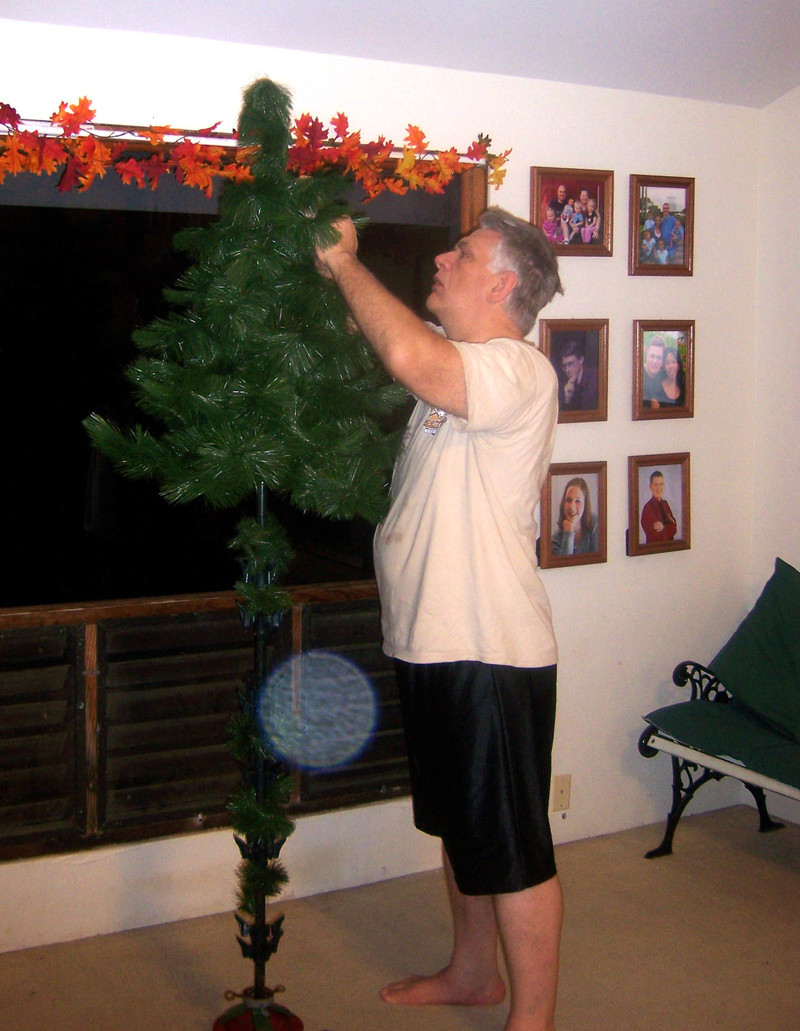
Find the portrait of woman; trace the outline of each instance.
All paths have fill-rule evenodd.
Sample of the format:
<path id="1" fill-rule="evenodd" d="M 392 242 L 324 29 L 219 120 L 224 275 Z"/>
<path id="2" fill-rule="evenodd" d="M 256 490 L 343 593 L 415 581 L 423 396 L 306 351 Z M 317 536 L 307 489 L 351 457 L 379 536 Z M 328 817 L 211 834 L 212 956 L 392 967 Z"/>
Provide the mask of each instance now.
<path id="1" fill-rule="evenodd" d="M 539 560 L 541 568 L 555 568 L 607 562 L 606 497 L 607 464 L 603 462 L 551 464 L 543 490 L 540 509 L 541 529 L 538 545 Z"/>
<path id="2" fill-rule="evenodd" d="M 677 347 L 667 346 L 664 351 L 663 364 L 663 377 L 661 386 L 666 399 L 662 402 L 668 405 L 683 405 L 685 401 L 685 375 L 681 356 Z"/>
<path id="3" fill-rule="evenodd" d="M 577 476 L 569 480 L 565 486 L 559 508 L 559 516 L 551 539 L 551 555 L 556 556 L 568 556 L 592 553 L 598 551 L 598 519 L 592 508 L 590 491 L 585 479 Z"/>
<path id="4" fill-rule="evenodd" d="M 633 420 L 649 419 L 692 418 L 694 413 L 694 320 L 682 321 L 662 320 L 654 321 L 634 320 Z"/>

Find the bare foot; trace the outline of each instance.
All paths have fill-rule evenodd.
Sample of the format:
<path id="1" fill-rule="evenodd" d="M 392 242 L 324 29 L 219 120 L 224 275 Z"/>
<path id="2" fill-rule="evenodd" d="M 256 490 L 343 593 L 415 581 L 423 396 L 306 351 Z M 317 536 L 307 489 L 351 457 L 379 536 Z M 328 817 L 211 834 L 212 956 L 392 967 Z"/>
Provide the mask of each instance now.
<path id="1" fill-rule="evenodd" d="M 412 1005 L 459 1005 L 488 1006 L 500 1004 L 505 996 L 505 985 L 499 977 L 486 985 L 469 986 L 458 984 L 447 968 L 433 975 L 413 975 L 401 981 L 393 983 L 383 988 L 380 993 L 383 1001 L 391 1004 Z"/>

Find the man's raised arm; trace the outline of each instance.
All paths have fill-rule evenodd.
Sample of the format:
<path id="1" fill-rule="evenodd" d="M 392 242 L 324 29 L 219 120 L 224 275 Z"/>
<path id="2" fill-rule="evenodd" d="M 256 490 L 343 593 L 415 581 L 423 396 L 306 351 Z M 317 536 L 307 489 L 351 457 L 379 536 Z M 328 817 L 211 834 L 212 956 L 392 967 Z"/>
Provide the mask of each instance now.
<path id="1" fill-rule="evenodd" d="M 317 249 L 317 265 L 322 275 L 334 280 L 359 328 L 390 375 L 409 389 L 411 393 L 435 407 L 454 415 L 467 418 L 466 386 L 462 359 L 456 347 L 447 339 L 434 331 L 381 284 L 357 257 L 357 238 L 354 225 L 348 217 L 334 224 L 341 235 L 339 241 L 327 249 Z"/>

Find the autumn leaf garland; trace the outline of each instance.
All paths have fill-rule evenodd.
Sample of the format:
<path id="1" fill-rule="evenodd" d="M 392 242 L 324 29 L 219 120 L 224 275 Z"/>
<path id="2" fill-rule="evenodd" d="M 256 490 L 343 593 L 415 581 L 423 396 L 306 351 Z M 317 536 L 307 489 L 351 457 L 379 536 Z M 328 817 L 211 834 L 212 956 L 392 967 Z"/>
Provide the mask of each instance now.
<path id="1" fill-rule="evenodd" d="M 249 180 L 254 148 L 237 148 L 233 136 L 228 146 L 217 143 L 219 122 L 207 129 L 188 132 L 165 126 L 144 128 L 94 127 L 95 111 L 85 96 L 75 104 L 60 103 L 49 124 L 59 130 L 59 135 L 26 128 L 14 107 L 0 101 L 0 123 L 7 131 L 0 138 L 0 179 L 23 172 L 50 175 L 59 173 L 58 188 L 61 192 L 85 191 L 112 168 L 124 183 L 155 190 L 163 174 L 171 173 L 180 184 L 198 188 L 210 196 L 216 179 Z M 327 128 L 320 120 L 304 113 L 291 126 L 292 142 L 287 155 L 287 169 L 301 176 L 327 167 L 337 169 L 359 182 L 370 200 L 385 190 L 399 194 L 418 189 L 440 194 L 453 177 L 475 162 L 487 163 L 489 184 L 499 189 L 505 176 L 505 166 L 510 150 L 498 155 L 490 154 L 491 139 L 481 133 L 463 155 L 454 148 L 444 151 L 432 151 L 421 128 L 409 124 L 402 149 L 384 138 L 364 143 L 359 131 L 351 131 L 347 117 L 339 112 Z"/>

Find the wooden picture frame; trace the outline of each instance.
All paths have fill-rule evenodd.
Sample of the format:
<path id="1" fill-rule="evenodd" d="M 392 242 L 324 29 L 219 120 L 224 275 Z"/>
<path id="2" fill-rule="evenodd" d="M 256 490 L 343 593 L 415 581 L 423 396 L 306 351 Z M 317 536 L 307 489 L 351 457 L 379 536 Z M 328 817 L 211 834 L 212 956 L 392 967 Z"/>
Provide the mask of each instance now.
<path id="1" fill-rule="evenodd" d="M 541 496 L 540 519 L 539 563 L 542 568 L 555 568 L 567 566 L 603 563 L 607 562 L 607 508 L 606 495 L 607 463 L 601 462 L 551 464 Z M 583 525 L 577 529 L 563 530 L 564 505 L 571 506 Z"/>
<path id="2" fill-rule="evenodd" d="M 692 418 L 694 414 L 694 350 L 695 324 L 693 320 L 635 320 L 633 324 L 633 382 L 632 415 L 634 420 Z"/>
<path id="3" fill-rule="evenodd" d="M 691 545 L 690 473 L 690 456 L 688 452 L 631 456 L 628 460 L 629 520 L 627 534 L 627 555 L 634 556 L 689 549 Z"/>
<path id="4" fill-rule="evenodd" d="M 542 319 L 539 325 L 539 347 L 549 358 L 558 378 L 559 389 L 559 423 L 606 421 L 608 404 L 608 319 L 566 319 L 562 320 Z"/>
<path id="5" fill-rule="evenodd" d="M 530 221 L 545 232 L 559 255 L 580 256 L 611 256 L 613 252 L 614 171 L 534 166 L 530 170 Z M 576 214 L 584 217 L 581 225 L 574 222 L 576 204 L 591 210 L 588 221 L 582 210 Z M 565 207 L 569 207 L 572 218 L 563 216 Z M 553 218 L 548 216 L 548 207 L 553 211 Z"/>
<path id="6" fill-rule="evenodd" d="M 629 275 L 654 276 L 691 276 L 693 272 L 694 202 L 694 178 L 630 175 L 629 227 Z M 665 218 L 670 218 L 668 233 L 662 232 L 661 227 Z"/>

